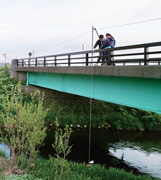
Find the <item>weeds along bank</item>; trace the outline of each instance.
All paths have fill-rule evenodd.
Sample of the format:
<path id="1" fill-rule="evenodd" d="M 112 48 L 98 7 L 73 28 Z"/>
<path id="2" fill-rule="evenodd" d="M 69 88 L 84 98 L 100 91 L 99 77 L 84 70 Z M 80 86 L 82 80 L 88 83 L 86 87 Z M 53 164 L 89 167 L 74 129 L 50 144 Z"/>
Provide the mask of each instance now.
<path id="1" fill-rule="evenodd" d="M 145 176 L 135 176 L 134 174 L 126 172 L 123 170 L 122 170 L 111 168 L 107 170 L 107 169 L 99 165 L 95 165 L 91 167 L 87 167 L 84 163 L 80 164 L 72 162 L 67 162 L 67 167 L 69 168 L 65 170 L 62 177 L 63 180 L 68 180 L 66 179 L 73 180 L 86 180 L 90 179 L 95 180 L 107 180 L 105 179 L 114 180 L 152 180 L 152 178 Z M 41 178 L 47 180 L 54 180 L 53 173 L 54 175 L 55 170 L 53 166 L 55 159 L 50 158 L 52 159 L 47 160 L 47 161 L 43 159 L 38 159 L 36 163 L 37 163 L 37 165 L 35 169 L 32 173 L 33 176 L 39 178 Z"/>
<path id="2" fill-rule="evenodd" d="M 121 170 L 113 168 L 108 169 L 108 170 L 103 167 L 99 165 L 95 165 L 91 167 L 88 167 L 84 164 L 80 164 L 71 162 L 67 162 L 67 167 L 63 173 L 61 180 L 90 180 L 88 179 L 97 180 L 102 180 L 106 179 L 113 180 L 151 180 L 155 179 L 150 177 L 144 176 L 137 176 L 132 173 L 126 172 L 123 170 Z M 51 158 L 48 160 L 42 159 L 40 158 L 36 160 L 36 164 L 35 168 L 29 171 L 28 174 L 20 175 L 11 175 L 7 177 L 4 177 L 0 176 L 0 179 L 7 180 L 57 180 L 55 177 L 55 173 L 56 173 L 53 165 L 55 160 L 56 159 Z"/>

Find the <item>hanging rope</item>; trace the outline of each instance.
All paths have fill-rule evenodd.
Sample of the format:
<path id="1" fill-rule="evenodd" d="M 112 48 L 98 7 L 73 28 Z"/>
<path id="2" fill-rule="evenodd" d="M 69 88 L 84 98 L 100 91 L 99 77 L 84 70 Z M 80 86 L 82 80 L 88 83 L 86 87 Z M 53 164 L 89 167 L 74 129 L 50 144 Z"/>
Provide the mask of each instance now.
<path id="1" fill-rule="evenodd" d="M 92 114 L 93 104 L 94 90 L 94 81 L 93 76 L 95 72 L 95 67 L 93 66 L 91 70 L 91 93 L 90 104 L 90 108 L 89 117 L 90 115 L 89 124 L 89 149 L 88 158 L 88 162 L 90 162 L 91 158 L 91 130 L 92 126 L 91 128 L 92 124 Z"/>
<path id="2" fill-rule="evenodd" d="M 94 67 L 93 65 L 93 67 L 91 70 L 91 91 L 90 106 L 90 112 L 88 113 L 90 113 L 89 117 L 90 115 L 89 124 L 89 147 L 88 158 L 88 162 L 90 162 L 91 156 L 91 132 L 92 118 L 92 105 L 94 93 L 93 81 Z M 92 25 L 92 52 L 93 50 L 93 45 L 94 33 L 93 33 L 95 29 Z M 92 62 L 93 62 L 93 51 L 91 57 L 92 55 Z M 91 63 L 92 66 L 93 63 Z M 93 69 L 93 72 L 92 70 Z"/>
<path id="3" fill-rule="evenodd" d="M 90 162 L 91 156 L 91 128 L 92 114 L 92 98 L 90 98 L 90 116 L 89 129 L 89 147 L 88 158 L 88 162 Z"/>

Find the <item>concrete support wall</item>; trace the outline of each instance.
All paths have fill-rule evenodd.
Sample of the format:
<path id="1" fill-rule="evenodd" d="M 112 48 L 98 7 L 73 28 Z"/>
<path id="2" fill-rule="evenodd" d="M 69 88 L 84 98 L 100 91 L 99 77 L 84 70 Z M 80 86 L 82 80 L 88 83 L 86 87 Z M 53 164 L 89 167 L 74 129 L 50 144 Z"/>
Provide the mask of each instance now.
<path id="1" fill-rule="evenodd" d="M 14 79 L 14 80 L 18 82 L 19 81 L 21 81 L 22 84 L 26 84 L 27 80 L 27 72 L 26 71 L 22 72 L 24 71 L 18 71 L 16 70 L 17 66 L 17 59 L 13 59 L 15 60 L 12 60 L 12 65 L 10 71 L 10 77 Z"/>

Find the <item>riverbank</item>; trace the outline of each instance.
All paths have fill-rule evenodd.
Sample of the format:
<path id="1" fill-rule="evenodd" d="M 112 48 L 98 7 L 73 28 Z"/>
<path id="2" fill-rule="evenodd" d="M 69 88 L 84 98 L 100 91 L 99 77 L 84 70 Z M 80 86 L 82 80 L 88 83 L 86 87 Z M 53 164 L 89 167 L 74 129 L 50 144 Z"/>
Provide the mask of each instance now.
<path id="1" fill-rule="evenodd" d="M 98 165 L 94 165 L 90 167 L 87 167 L 86 164 L 82 163 L 80 164 L 72 162 L 66 162 L 66 166 L 68 167 L 68 170 L 63 174 L 61 179 L 64 180 L 90 180 L 88 179 L 97 180 L 109 179 L 112 180 L 152 180 L 152 178 L 145 176 L 137 176 L 135 175 L 131 172 L 126 172 L 123 170 L 112 168 L 107 169 L 102 166 Z M 2 170 L 0 175 L 1 179 L 8 180 L 54 180 L 55 170 L 53 165 L 55 160 L 56 159 L 51 158 L 48 160 L 40 158 L 39 157 L 36 161 L 35 166 L 28 173 L 28 175 L 16 175 L 2 176 Z M 6 163 L 8 163 L 7 160 Z"/>
<path id="2" fill-rule="evenodd" d="M 80 164 L 72 162 L 68 162 L 69 168 L 69 170 L 67 174 L 63 179 L 80 180 L 85 180 L 89 179 L 96 180 L 101 180 L 105 179 L 118 180 L 134 179 L 141 180 L 148 180 L 152 179 L 152 178 L 144 176 L 135 176 L 134 174 L 125 172 L 124 170 L 121 170 L 113 168 L 108 169 L 108 170 L 102 166 L 98 165 L 94 165 L 91 167 L 87 167 L 86 164 L 82 163 Z M 46 178 L 46 180 L 52 180 L 53 178 L 54 171 L 53 166 L 53 161 L 55 160 L 48 159 L 50 160 L 38 159 L 36 168 L 35 169 L 32 173 L 35 177 L 42 178 Z"/>

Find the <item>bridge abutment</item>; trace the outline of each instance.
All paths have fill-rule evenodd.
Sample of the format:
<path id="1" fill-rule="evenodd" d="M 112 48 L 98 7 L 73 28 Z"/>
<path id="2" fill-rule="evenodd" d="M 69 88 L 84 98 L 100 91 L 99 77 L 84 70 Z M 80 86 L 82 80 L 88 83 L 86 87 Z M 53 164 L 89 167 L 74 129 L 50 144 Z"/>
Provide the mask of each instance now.
<path id="1" fill-rule="evenodd" d="M 11 67 L 10 72 L 10 77 L 12 78 L 17 82 L 21 81 L 22 84 L 26 84 L 27 82 L 27 72 L 23 71 L 25 72 L 18 71 L 15 69 L 19 66 L 17 66 L 18 62 L 17 61 L 19 60 L 15 59 L 14 59 L 13 58 Z"/>

